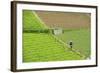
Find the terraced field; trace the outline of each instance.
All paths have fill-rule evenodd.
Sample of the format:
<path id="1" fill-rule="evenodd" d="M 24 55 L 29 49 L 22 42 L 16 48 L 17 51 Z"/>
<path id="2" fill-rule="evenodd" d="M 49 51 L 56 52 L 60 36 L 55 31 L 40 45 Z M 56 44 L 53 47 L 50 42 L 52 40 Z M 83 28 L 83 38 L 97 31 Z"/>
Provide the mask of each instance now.
<path id="1" fill-rule="evenodd" d="M 30 30 L 34 29 L 32 30 L 37 29 L 46 29 L 48 27 L 41 21 L 40 20 L 34 11 L 27 10 L 23 10 L 23 28 L 24 30 L 28 30 L 32 29 Z"/>
<path id="2" fill-rule="evenodd" d="M 79 46 L 78 44 L 80 40 L 81 42 L 81 39 L 85 39 L 83 43 L 84 45 L 83 46 L 87 44 L 84 44 L 86 40 L 89 38 L 87 34 L 89 34 L 85 32 L 88 32 L 83 30 L 81 31 L 75 31 L 77 32 L 71 31 L 65 31 L 64 34 L 56 36 L 54 37 L 58 37 L 58 40 L 53 37 L 53 34 L 49 33 L 39 33 L 33 32 L 35 33 L 30 32 L 32 33 L 29 32 L 27 33 L 23 31 L 23 62 L 38 62 L 57 61 L 72 60 L 78 60 L 82 59 L 80 60 L 85 59 L 79 55 L 75 52 L 74 53 L 71 49 L 70 51 L 67 45 L 65 48 L 64 44 L 58 41 L 59 39 L 66 43 L 66 41 L 69 41 L 70 39 L 76 41 L 74 42 L 78 45 L 74 48 L 80 49 L 82 48 L 83 50 L 81 51 L 87 52 L 89 52 L 85 49 L 88 48 L 90 47 L 88 46 L 85 48 L 86 47 L 80 47 L 82 46 L 82 42 Z M 23 10 L 23 30 L 38 30 L 36 29 L 41 30 L 47 29 L 49 28 L 38 16 L 34 11 L 28 10 Z M 79 34 L 83 33 L 87 35 L 87 37 L 80 37 L 79 41 L 77 41 L 79 37 L 79 36 L 76 35 Z M 89 55 L 90 53 L 90 52 L 88 53 L 84 53 L 82 54 Z"/>
<path id="3" fill-rule="evenodd" d="M 24 47 L 23 52 L 23 61 L 26 62 L 37 62 L 52 61 L 56 61 L 71 60 L 77 60 L 82 59 L 80 56 L 75 53 L 71 51 L 66 47 L 65 49 L 64 46 L 64 45 L 58 42 L 56 42 L 58 41 L 53 38 L 51 34 L 39 33 L 41 34 L 37 33 L 24 33 L 24 40 L 23 49 Z"/>

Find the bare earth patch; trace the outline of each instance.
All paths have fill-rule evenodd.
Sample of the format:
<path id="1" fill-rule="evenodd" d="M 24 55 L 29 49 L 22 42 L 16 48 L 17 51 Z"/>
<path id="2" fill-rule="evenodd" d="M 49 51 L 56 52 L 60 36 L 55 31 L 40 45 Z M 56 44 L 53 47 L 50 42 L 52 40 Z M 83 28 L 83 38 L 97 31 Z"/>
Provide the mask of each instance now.
<path id="1" fill-rule="evenodd" d="M 75 13 L 71 12 L 57 12 L 43 11 L 36 11 L 36 12 L 42 21 L 47 25 L 52 28 L 58 27 L 63 28 L 71 29 L 76 28 L 89 28 L 91 23 L 90 22 L 91 18 L 90 20 L 90 14 L 86 13 L 77 13 L 73 12 Z"/>

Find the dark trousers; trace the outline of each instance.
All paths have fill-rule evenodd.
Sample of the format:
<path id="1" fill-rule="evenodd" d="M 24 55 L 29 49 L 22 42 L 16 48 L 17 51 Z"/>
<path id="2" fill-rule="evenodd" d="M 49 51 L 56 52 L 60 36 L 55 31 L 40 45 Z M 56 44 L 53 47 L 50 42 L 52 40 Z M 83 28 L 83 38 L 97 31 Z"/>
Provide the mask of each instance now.
<path id="1" fill-rule="evenodd" d="M 70 45 L 70 48 L 72 48 L 72 45 Z"/>

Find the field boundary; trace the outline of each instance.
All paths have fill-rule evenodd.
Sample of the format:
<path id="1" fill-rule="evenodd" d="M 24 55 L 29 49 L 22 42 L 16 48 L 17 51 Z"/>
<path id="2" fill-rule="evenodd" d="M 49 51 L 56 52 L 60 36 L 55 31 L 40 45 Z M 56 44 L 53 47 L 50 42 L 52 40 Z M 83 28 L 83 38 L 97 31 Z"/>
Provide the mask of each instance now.
<path id="1" fill-rule="evenodd" d="M 39 17 L 35 11 L 32 11 L 32 12 L 35 16 L 42 24 L 41 27 L 42 25 L 46 28 L 48 28 L 47 24 L 46 26 L 45 24 Z"/>
<path id="2" fill-rule="evenodd" d="M 63 41 L 59 39 L 55 36 L 51 34 L 57 41 L 64 45 L 65 50 L 67 46 L 69 49 L 69 45 L 64 42 Z M 71 51 L 75 53 L 84 59 L 86 57 L 83 55 L 81 55 L 81 53 L 74 49 L 71 49 Z M 66 47 L 65 48 L 65 46 L 66 46 Z"/>

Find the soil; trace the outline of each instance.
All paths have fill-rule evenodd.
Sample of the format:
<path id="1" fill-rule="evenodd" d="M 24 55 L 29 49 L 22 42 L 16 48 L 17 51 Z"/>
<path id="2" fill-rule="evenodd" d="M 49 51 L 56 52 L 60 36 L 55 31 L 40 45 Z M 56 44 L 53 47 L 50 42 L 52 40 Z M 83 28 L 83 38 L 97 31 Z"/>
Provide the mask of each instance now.
<path id="1" fill-rule="evenodd" d="M 91 14 L 87 13 L 82 13 L 68 12 L 60 12 L 46 11 L 36 11 L 37 14 L 44 23 L 51 28 L 65 28 L 69 29 L 78 28 L 90 28 L 90 23 L 91 25 L 90 21 L 91 23 Z"/>

